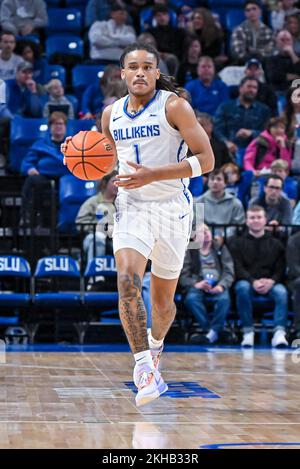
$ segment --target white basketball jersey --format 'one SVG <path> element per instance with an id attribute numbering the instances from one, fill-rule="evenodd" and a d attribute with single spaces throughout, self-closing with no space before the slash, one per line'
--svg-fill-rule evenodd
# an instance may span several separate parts
<path id="1" fill-rule="evenodd" d="M 165 110 L 165 105 L 168 97 L 174 93 L 162 90 L 157 90 L 154 96 L 141 111 L 134 115 L 130 115 L 127 111 L 127 107 L 129 96 L 120 99 L 113 104 L 110 121 L 110 131 L 116 145 L 117 152 L 119 163 L 119 174 L 127 174 L 132 173 L 136 170 L 129 166 L 126 161 L 134 162 L 149 167 L 160 167 L 179 162 L 186 158 L 187 150 L 187 146 L 179 132 L 172 127 L 167 120 Z M 186 189 L 189 182 L 189 178 L 153 182 L 137 189 L 131 189 L 119 188 L 119 192 L 124 192 L 136 199 L 151 200 L 165 199 Z"/>

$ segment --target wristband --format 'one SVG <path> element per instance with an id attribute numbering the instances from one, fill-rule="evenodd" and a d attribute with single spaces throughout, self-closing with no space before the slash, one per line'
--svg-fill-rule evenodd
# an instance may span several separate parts
<path id="1" fill-rule="evenodd" d="M 196 156 L 193 156 L 189 157 L 185 160 L 190 164 L 192 171 L 192 178 L 197 177 L 202 175 L 202 171 L 200 163 L 197 157 Z"/>

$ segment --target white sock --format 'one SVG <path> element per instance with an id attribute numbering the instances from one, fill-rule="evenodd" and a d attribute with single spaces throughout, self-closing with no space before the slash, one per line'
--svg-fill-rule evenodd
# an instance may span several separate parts
<path id="1" fill-rule="evenodd" d="M 154 339 L 151 333 L 151 329 L 148 335 L 148 340 L 150 349 L 155 350 L 157 350 L 163 345 L 164 339 L 158 340 Z"/>
<path id="2" fill-rule="evenodd" d="M 134 357 L 136 364 L 136 365 L 140 366 L 146 364 L 152 369 L 154 369 L 153 361 L 150 350 L 149 349 L 135 354 L 134 353 Z"/>
<path id="3" fill-rule="evenodd" d="M 218 338 L 218 333 L 212 329 L 210 329 L 208 333 L 207 332 L 206 336 L 211 343 L 216 342 Z"/>

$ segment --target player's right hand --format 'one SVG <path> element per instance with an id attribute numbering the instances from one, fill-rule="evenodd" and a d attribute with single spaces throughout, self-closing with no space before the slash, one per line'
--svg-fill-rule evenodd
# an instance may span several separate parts
<path id="1" fill-rule="evenodd" d="M 68 143 L 71 141 L 72 137 L 70 136 L 69 135 L 61 145 L 60 149 L 63 154 L 64 156 L 67 150 Z M 66 165 L 65 156 L 63 159 L 63 164 Z"/>

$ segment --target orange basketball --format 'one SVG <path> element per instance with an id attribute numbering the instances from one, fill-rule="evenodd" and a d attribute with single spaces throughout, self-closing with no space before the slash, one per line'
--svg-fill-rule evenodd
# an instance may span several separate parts
<path id="1" fill-rule="evenodd" d="M 67 149 L 65 156 L 66 165 L 73 175 L 80 179 L 87 180 L 95 180 L 100 179 L 105 175 L 109 173 L 114 169 L 115 163 L 115 157 L 113 152 L 113 148 L 109 140 L 102 133 L 95 131 L 81 131 L 73 136 L 71 141 L 68 142 Z"/>

